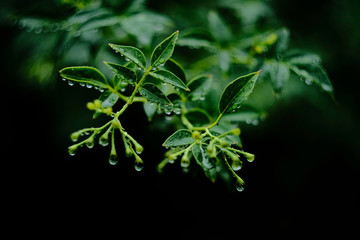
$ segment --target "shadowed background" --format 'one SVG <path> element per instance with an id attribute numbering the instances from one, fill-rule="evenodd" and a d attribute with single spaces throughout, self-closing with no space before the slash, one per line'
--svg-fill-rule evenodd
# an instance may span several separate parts
<path id="1" fill-rule="evenodd" d="M 71 88 L 58 79 L 53 85 L 42 85 L 29 82 L 19 66 L 28 59 L 20 41 L 42 41 L 38 35 L 28 34 L 27 38 L 19 40 L 18 36 L 22 30 L 7 21 L 5 15 L 12 11 L 23 13 L 31 10 L 30 5 L 48 7 L 36 1 L 31 4 L 21 1 L 5 4 L 1 11 L 1 79 L 3 95 L 1 120 L 3 143 L 1 147 L 2 204 L 3 218 L 8 229 L 17 229 L 13 234 L 27 233 L 36 236 L 48 236 L 45 230 L 50 230 L 51 236 L 68 235 L 72 229 L 79 234 L 111 233 L 117 236 L 148 237 L 175 239 L 210 239 L 241 238 L 244 234 L 276 236 L 334 236 L 358 236 L 360 154 L 359 149 L 359 80 L 359 50 L 360 36 L 357 27 L 360 22 L 358 12 L 360 5 L 357 0 L 339 1 L 296 1 L 274 0 L 271 4 L 277 17 L 282 24 L 290 29 L 292 45 L 319 53 L 335 89 L 336 104 L 325 94 L 310 86 L 306 94 L 299 94 L 290 99 L 281 100 L 271 110 L 267 119 L 258 126 L 242 125 L 242 139 L 247 150 L 256 154 L 255 163 L 245 165 L 239 173 L 246 183 L 245 192 L 239 193 L 221 181 L 213 184 L 201 174 L 182 173 L 180 166 L 170 166 L 161 175 L 156 172 L 156 165 L 162 158 L 163 150 L 160 145 L 169 133 L 156 131 L 149 127 L 141 106 L 134 105 L 122 120 L 123 124 L 146 149 L 142 155 L 146 166 L 142 172 L 134 172 L 132 159 L 122 157 L 118 165 L 110 166 L 107 161 L 108 149 L 97 147 L 91 150 L 81 150 L 74 158 L 67 155 L 67 147 L 70 143 L 69 134 L 75 130 L 91 124 L 91 113 L 83 107 L 98 94 L 79 87 Z M 167 8 L 176 7 L 179 1 L 169 4 L 159 0 L 148 1 L 148 8 L 166 13 Z M 181 4 L 189 4 L 194 1 L 182 1 Z M 208 1 L 198 1 L 200 6 Z"/>

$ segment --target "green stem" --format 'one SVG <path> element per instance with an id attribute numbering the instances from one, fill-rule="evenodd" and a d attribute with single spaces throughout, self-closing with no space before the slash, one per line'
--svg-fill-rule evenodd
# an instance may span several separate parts
<path id="1" fill-rule="evenodd" d="M 134 90 L 129 98 L 128 97 L 126 103 L 114 116 L 114 118 L 118 118 L 134 101 L 139 102 L 145 102 L 146 100 L 145 98 L 141 97 L 135 97 L 140 87 L 145 80 L 146 76 L 148 75 L 152 68 L 152 66 L 150 66 L 145 72 L 141 79 L 140 80 L 136 85 Z"/>

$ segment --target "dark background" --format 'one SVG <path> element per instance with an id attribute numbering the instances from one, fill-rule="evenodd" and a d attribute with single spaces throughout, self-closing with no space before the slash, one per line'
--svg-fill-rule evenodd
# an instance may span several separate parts
<path id="1" fill-rule="evenodd" d="M 131 239 L 139 237 L 177 239 L 241 239 L 244 235 L 255 236 L 263 235 L 278 237 L 313 236 L 317 237 L 336 236 L 356 238 L 359 234 L 359 172 L 360 168 L 359 139 L 359 55 L 360 33 L 358 29 L 360 4 L 358 0 L 336 1 L 296 1 L 274 0 L 272 4 L 277 16 L 283 24 L 290 29 L 293 45 L 319 52 L 335 89 L 336 104 L 324 94 L 309 90 L 309 95 L 297 96 L 291 100 L 281 101 L 271 111 L 267 120 L 257 127 L 243 126 L 242 138 L 249 152 L 256 153 L 255 163 L 245 165 L 240 172 L 247 184 L 244 192 L 238 193 L 221 182 L 213 184 L 202 175 L 184 174 L 179 167 L 171 167 L 159 175 L 155 168 L 163 151 L 159 143 L 168 135 L 147 129 L 147 122 L 140 107 L 134 107 L 123 121 L 128 129 L 137 129 L 132 134 L 146 147 L 143 156 L 145 167 L 141 173 L 133 171 L 133 161 L 124 157 L 120 160 L 121 164 L 110 166 L 106 160 L 108 150 L 96 146 L 94 150 L 82 151 L 74 157 L 67 155 L 68 136 L 76 127 L 80 120 L 73 119 L 79 109 L 71 105 L 71 101 L 80 101 L 84 104 L 93 99 L 85 90 L 73 90 L 60 81 L 50 88 L 37 88 L 24 83 L 17 71 L 18 59 L 14 60 L 12 53 L 18 48 L 12 43 L 20 30 L 2 21 L 1 28 L 1 87 L 2 91 L 1 112 L 1 122 L 3 143 L 1 147 L 2 209 L 3 228 L 10 230 L 14 236 L 25 233 L 29 236 L 43 236 L 48 237 L 75 234 L 114 234 L 119 238 L 127 236 Z M 135 124 L 132 117 L 144 120 Z M 160 1 L 149 1 L 150 7 Z"/>

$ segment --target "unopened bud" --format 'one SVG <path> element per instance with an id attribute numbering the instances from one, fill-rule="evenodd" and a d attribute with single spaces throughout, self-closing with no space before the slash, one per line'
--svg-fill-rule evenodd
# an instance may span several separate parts
<path id="1" fill-rule="evenodd" d="M 189 168 L 190 161 L 187 155 L 188 154 L 184 154 L 181 160 L 181 167 L 187 168 L 188 166 Z"/>
<path id="2" fill-rule="evenodd" d="M 121 124 L 119 120 L 116 118 L 115 118 L 112 120 L 112 124 L 113 128 L 118 129 L 116 128 L 121 128 Z"/>
<path id="3" fill-rule="evenodd" d="M 100 100 L 99 99 L 95 99 L 93 103 L 94 104 L 96 108 L 101 108 L 102 104 Z"/>
<path id="4" fill-rule="evenodd" d="M 237 136 L 238 136 L 242 133 L 241 132 L 240 128 L 236 128 L 232 130 L 233 134 Z"/>
<path id="5" fill-rule="evenodd" d="M 193 131 L 192 134 L 192 138 L 197 139 L 199 139 L 201 137 L 201 133 L 198 131 Z"/>
<path id="6" fill-rule="evenodd" d="M 94 103 L 92 102 L 88 102 L 87 104 L 87 108 L 90 110 L 96 110 L 96 107 Z"/>

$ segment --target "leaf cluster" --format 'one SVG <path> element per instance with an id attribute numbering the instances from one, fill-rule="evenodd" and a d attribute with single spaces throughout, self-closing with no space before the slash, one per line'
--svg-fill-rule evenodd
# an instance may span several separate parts
<path id="1" fill-rule="evenodd" d="M 49 40 L 40 45 L 36 41 L 31 48 L 34 56 L 28 59 L 33 63 L 27 71 L 40 82 L 45 83 L 51 79 L 51 74 L 62 66 L 71 66 L 60 69 L 60 75 L 71 87 L 75 84 L 100 91 L 99 97 L 92 102 L 87 103 L 87 108 L 93 112 L 93 119 L 105 114 L 110 120 L 101 127 L 84 128 L 71 135 L 72 140 L 77 141 L 86 133 L 90 136 L 69 147 L 69 152 L 72 156 L 82 145 L 92 148 L 97 137 L 100 145 L 105 146 L 111 142 L 109 162 L 115 165 L 118 156 L 115 141 L 115 132 L 121 135 L 126 157 L 135 157 L 135 169 L 142 170 L 143 162 L 139 155 L 144 148 L 127 132 L 121 122 L 121 117 L 133 103 L 141 103 L 148 120 L 161 126 L 171 126 L 175 131 L 164 141 L 163 146 L 169 148 L 158 168 L 161 171 L 166 165 L 180 158 L 180 165 L 186 169 L 194 163 L 201 168 L 211 182 L 227 173 L 235 177 L 238 190 L 243 190 L 244 182 L 236 173 L 242 166 L 241 157 L 253 161 L 254 155 L 243 150 L 239 126 L 240 122 L 257 125 L 265 118 L 267 109 L 251 104 L 248 98 L 269 100 L 267 96 L 251 95 L 259 84 L 269 83 L 275 98 L 280 97 L 290 79 L 299 79 L 307 85 L 313 84 L 333 97 L 333 88 L 317 54 L 291 48 L 289 31 L 285 28 L 275 26 L 273 13 L 266 1 L 256 0 L 243 0 L 213 1 L 210 5 L 200 8 L 201 2 L 195 3 L 193 8 L 175 5 L 176 9 L 168 6 L 166 15 L 151 10 L 144 0 L 126 1 L 64 1 L 64 5 L 73 7 L 61 20 L 29 16 L 13 17 L 18 26 L 36 35 L 45 34 Z M 182 30 L 175 32 L 161 41 L 161 37 L 175 30 L 174 26 Z M 42 52 L 50 52 L 54 59 L 48 54 L 38 54 Z"/>

